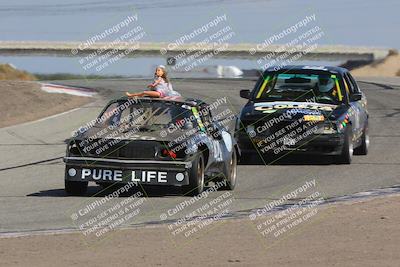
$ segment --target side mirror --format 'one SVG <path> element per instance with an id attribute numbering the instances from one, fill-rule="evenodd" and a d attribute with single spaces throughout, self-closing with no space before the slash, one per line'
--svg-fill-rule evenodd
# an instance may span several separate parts
<path id="1" fill-rule="evenodd" d="M 362 99 L 362 94 L 360 93 L 355 93 L 350 96 L 350 100 L 351 102 L 356 101 L 358 101 Z"/>
<path id="2" fill-rule="evenodd" d="M 250 90 L 240 90 L 240 97 L 247 99 L 250 99 Z"/>

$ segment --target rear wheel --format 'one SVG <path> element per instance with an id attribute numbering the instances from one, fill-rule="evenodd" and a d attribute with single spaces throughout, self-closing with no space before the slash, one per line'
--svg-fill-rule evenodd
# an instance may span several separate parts
<path id="1" fill-rule="evenodd" d="M 336 157 L 336 162 L 339 164 L 350 164 L 352 160 L 353 152 L 354 152 L 352 138 L 352 132 L 351 127 L 348 127 L 345 134 L 345 138 L 341 154 L 337 156 Z"/>
<path id="2" fill-rule="evenodd" d="M 368 153 L 369 143 L 370 143 L 368 131 L 368 126 L 366 126 L 363 131 L 363 133 L 361 139 L 361 145 L 358 147 L 354 149 L 354 154 L 359 155 L 367 155 Z"/>
<path id="3" fill-rule="evenodd" d="M 226 166 L 224 173 L 226 184 L 222 189 L 227 190 L 234 190 L 235 186 L 236 188 L 237 178 L 237 155 L 235 147 L 232 152 L 231 158 L 228 166 Z"/>
<path id="4" fill-rule="evenodd" d="M 189 174 L 189 184 L 187 187 L 186 193 L 191 196 L 195 196 L 203 192 L 205 185 L 205 174 L 204 170 L 205 166 L 203 154 L 199 154 L 196 158 L 192 163 L 192 167 Z"/>
<path id="5" fill-rule="evenodd" d="M 88 186 L 88 182 L 73 181 L 69 181 L 65 180 L 65 190 L 68 195 L 79 196 L 85 195 L 87 191 Z"/>

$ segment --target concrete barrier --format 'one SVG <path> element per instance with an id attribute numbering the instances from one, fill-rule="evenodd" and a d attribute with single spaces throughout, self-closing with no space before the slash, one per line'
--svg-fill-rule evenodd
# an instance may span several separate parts
<path id="1" fill-rule="evenodd" d="M 80 42 L 59 42 L 37 41 L 0 41 L 0 55 L 17 55 L 15 56 L 33 55 L 79 57 L 91 54 L 103 48 L 102 54 L 112 50 L 125 51 L 130 48 L 135 50 L 125 56 L 130 57 L 163 57 L 165 58 L 177 56 L 188 50 L 195 52 L 201 50 L 199 44 L 195 43 L 191 43 L 180 45 L 173 49 L 167 49 L 168 43 L 161 42 L 157 43 L 144 42 L 132 44 L 133 43 L 120 43 L 116 46 L 111 43 L 104 42 L 92 44 L 89 48 L 81 49 L 82 45 Z M 320 60 L 329 61 L 361 61 L 370 62 L 383 59 L 389 54 L 390 49 L 365 47 L 358 47 L 338 45 L 329 45 L 325 46 L 318 46 L 311 51 L 296 50 L 300 53 L 303 53 L 301 60 L 311 60 L 316 61 Z M 283 54 L 291 48 L 278 45 L 271 45 L 261 51 L 253 51 L 253 53 L 248 52 L 258 44 L 221 44 L 206 48 L 205 52 L 212 51 L 217 48 L 225 45 L 225 49 L 221 49 L 214 57 L 219 58 L 228 58 L 257 59 L 271 52 L 275 52 L 275 57 Z M 282 52 L 276 53 L 279 48 L 283 48 Z"/>

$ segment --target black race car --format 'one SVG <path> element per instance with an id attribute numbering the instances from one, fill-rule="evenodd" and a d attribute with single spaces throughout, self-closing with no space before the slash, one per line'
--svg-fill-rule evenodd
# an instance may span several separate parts
<path id="1" fill-rule="evenodd" d="M 110 102 L 103 110 L 97 119 L 80 128 L 69 142 L 64 160 L 66 164 L 65 179 L 65 191 L 71 195 L 83 195 L 87 190 L 88 182 L 92 181 L 104 186 L 114 183 L 133 183 L 142 185 L 179 186 L 184 190 L 185 194 L 196 195 L 202 192 L 206 183 L 212 178 L 213 182 L 219 182 L 221 188 L 233 190 L 236 184 L 236 177 L 237 159 L 239 152 L 237 144 L 231 133 L 222 125 L 212 117 L 210 106 L 203 102 L 193 99 L 184 101 L 144 98 L 137 99 L 124 97 Z"/>
<path id="2" fill-rule="evenodd" d="M 296 66 L 288 66 L 282 69 L 272 68 L 266 70 L 257 82 L 253 90 L 240 90 L 240 96 L 249 100 L 241 111 L 240 118 L 237 128 L 237 138 L 242 154 L 257 151 L 263 155 L 276 155 L 281 156 L 287 153 L 302 153 L 328 155 L 333 155 L 338 163 L 350 164 L 353 154 L 367 155 L 369 146 L 367 100 L 354 79 L 346 69 L 338 67 Z"/>

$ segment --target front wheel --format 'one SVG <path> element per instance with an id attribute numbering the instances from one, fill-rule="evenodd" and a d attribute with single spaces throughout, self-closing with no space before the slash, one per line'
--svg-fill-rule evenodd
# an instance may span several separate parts
<path id="1" fill-rule="evenodd" d="M 354 149 L 354 154 L 359 155 L 367 155 L 368 153 L 369 143 L 370 143 L 368 131 L 368 126 L 366 126 L 363 131 L 363 133 L 361 138 L 361 142 L 362 142 L 360 146 Z"/>
<path id="2" fill-rule="evenodd" d="M 336 157 L 336 162 L 339 164 L 351 164 L 353 153 L 354 152 L 352 138 L 352 131 L 350 127 L 348 127 L 344 137 L 345 138 L 341 154 L 337 156 Z"/>
<path id="3" fill-rule="evenodd" d="M 189 174 L 189 184 L 187 187 L 187 194 L 191 196 L 195 196 L 203 192 L 205 185 L 205 174 L 204 170 L 205 166 L 203 154 L 199 154 L 196 158 L 192 163 L 192 167 Z"/>
<path id="4" fill-rule="evenodd" d="M 235 186 L 236 188 L 237 178 L 237 156 L 236 149 L 233 149 L 230 160 L 229 165 L 227 165 L 224 172 L 225 179 L 226 185 L 221 189 L 230 190 L 234 190 Z"/>
<path id="5" fill-rule="evenodd" d="M 88 186 L 88 182 L 73 181 L 69 181 L 65 180 L 65 190 L 68 195 L 77 196 L 81 196 L 86 194 Z"/>

